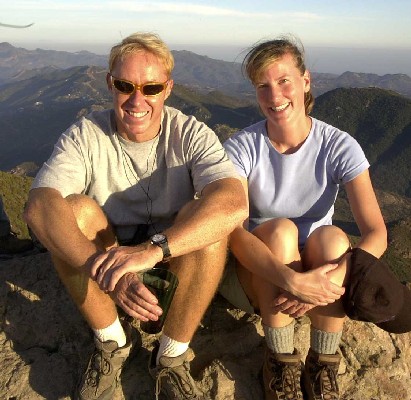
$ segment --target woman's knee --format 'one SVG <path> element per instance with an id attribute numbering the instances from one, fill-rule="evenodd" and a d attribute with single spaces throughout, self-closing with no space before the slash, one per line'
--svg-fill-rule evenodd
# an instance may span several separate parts
<path id="1" fill-rule="evenodd" d="M 282 261 L 287 262 L 294 260 L 299 257 L 298 244 L 298 228 L 292 221 L 286 218 L 279 218 L 270 220 L 258 226 L 252 231 L 253 235 L 257 236 L 261 241 L 265 243 L 270 250 L 279 257 Z"/>
<path id="2" fill-rule="evenodd" d="M 345 232 L 336 226 L 331 225 L 319 227 L 311 233 L 306 242 L 303 253 L 306 266 L 317 266 L 326 263 L 330 263 L 337 262 L 347 251 L 351 247 L 349 239 Z"/>
<path id="3" fill-rule="evenodd" d="M 265 222 L 256 227 L 252 232 L 256 236 L 260 238 L 261 240 L 266 241 L 274 240 L 279 241 L 283 241 L 287 242 L 291 240 L 298 240 L 298 229 L 296 225 L 290 220 L 286 218 L 279 218 L 277 219 L 273 219 Z"/>

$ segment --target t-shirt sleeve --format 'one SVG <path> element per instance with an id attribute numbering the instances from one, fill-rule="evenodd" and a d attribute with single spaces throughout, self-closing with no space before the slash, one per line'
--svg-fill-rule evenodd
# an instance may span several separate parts
<path id="1" fill-rule="evenodd" d="M 250 158 L 247 154 L 246 149 L 243 145 L 237 138 L 235 134 L 224 143 L 224 147 L 238 174 L 243 178 L 247 178 L 250 172 Z"/>
<path id="2" fill-rule="evenodd" d="M 32 188 L 48 187 L 58 190 L 64 198 L 70 194 L 75 194 L 85 193 L 88 183 L 88 178 L 89 174 L 86 165 L 86 160 L 84 156 L 84 151 L 77 137 L 78 127 L 72 127 L 61 135 L 54 147 L 52 154 L 49 159 L 45 162 L 33 181 Z"/>
<path id="3" fill-rule="evenodd" d="M 330 161 L 332 168 L 334 181 L 339 184 L 345 184 L 355 178 L 363 172 L 368 169 L 370 165 L 359 143 L 351 136 L 345 132 L 340 131 L 334 135 L 331 146 L 332 147 Z"/>
<path id="4" fill-rule="evenodd" d="M 232 163 L 214 131 L 213 131 L 204 124 L 195 120 L 197 126 L 192 128 L 194 133 L 189 136 L 188 153 L 192 179 L 195 192 L 200 194 L 206 185 L 215 181 L 226 178 L 239 178 Z"/>

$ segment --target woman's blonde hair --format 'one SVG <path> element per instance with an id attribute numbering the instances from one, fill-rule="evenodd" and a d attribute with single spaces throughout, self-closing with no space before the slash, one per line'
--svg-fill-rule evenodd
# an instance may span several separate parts
<path id="1" fill-rule="evenodd" d="M 254 85 L 256 84 L 261 75 L 273 62 L 277 61 L 284 56 L 289 54 L 294 58 L 296 67 L 298 68 L 302 75 L 306 72 L 306 68 L 304 58 L 304 48 L 301 42 L 295 38 L 291 37 L 282 37 L 280 38 L 263 42 L 257 44 L 250 49 L 245 57 L 242 65 L 243 67 L 243 71 Z M 312 111 L 314 104 L 314 98 L 310 90 L 306 93 L 304 98 L 305 110 L 307 115 Z"/>

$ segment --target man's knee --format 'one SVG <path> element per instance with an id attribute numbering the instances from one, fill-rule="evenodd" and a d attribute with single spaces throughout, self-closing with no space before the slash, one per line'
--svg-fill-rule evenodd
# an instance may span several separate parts
<path id="1" fill-rule="evenodd" d="M 88 224 L 96 218 L 102 211 L 100 207 L 97 202 L 88 196 L 79 194 L 71 194 L 66 197 L 66 201 L 68 202 L 72 209 L 80 229 L 82 225 Z"/>
<path id="2" fill-rule="evenodd" d="M 87 238 L 92 241 L 99 241 L 100 245 L 105 248 L 112 247 L 115 243 L 115 236 L 113 231 L 104 212 L 95 200 L 85 195 L 77 194 L 73 194 L 66 197 L 67 202 L 70 204 L 77 222 L 78 227 Z"/>

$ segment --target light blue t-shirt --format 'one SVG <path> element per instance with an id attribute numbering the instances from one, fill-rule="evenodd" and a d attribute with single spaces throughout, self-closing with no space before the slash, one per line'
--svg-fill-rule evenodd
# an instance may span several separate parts
<path id="1" fill-rule="evenodd" d="M 268 138 L 265 119 L 238 132 L 225 142 L 224 146 L 239 174 L 248 179 L 249 203 L 249 231 L 267 220 L 283 217 L 291 219 L 299 228 L 299 245 L 303 246 L 309 234 L 319 226 L 332 224 L 332 216 L 334 212 L 334 205 L 340 185 L 350 181 L 369 168 L 369 164 L 358 142 L 349 134 L 319 120 L 312 118 L 312 128 L 304 144 L 294 154 L 282 154 L 277 151 Z"/>

